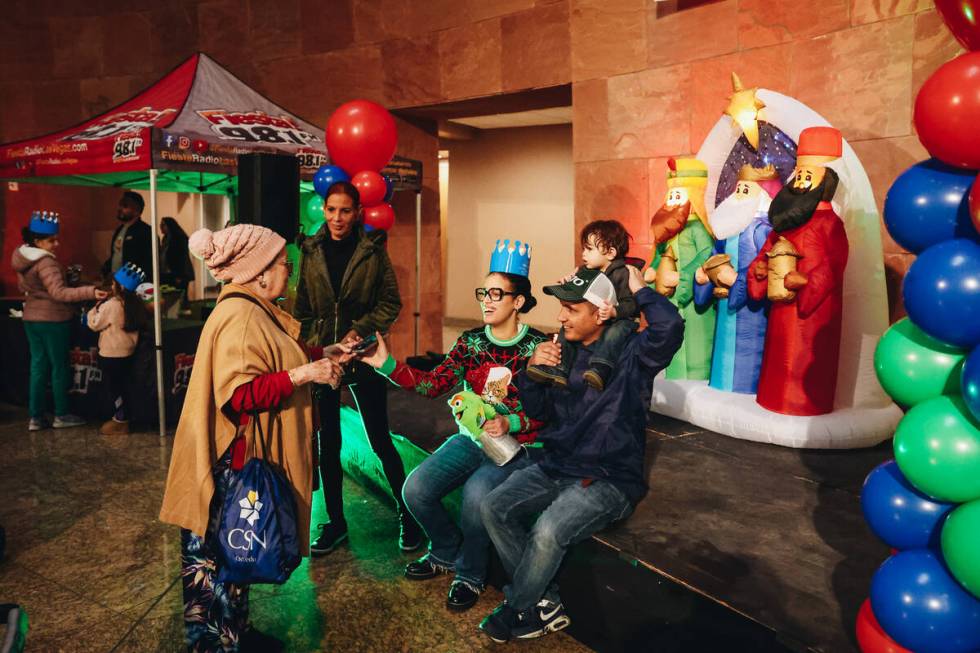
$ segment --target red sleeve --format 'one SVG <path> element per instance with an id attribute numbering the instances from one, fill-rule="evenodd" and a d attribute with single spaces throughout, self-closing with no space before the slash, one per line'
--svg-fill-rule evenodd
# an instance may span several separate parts
<path id="1" fill-rule="evenodd" d="M 322 345 L 305 345 L 305 350 L 310 361 L 315 361 L 319 360 L 323 358 L 323 354 L 324 348 Z"/>
<path id="2" fill-rule="evenodd" d="M 843 285 L 843 277 L 848 255 L 848 242 L 843 223 L 834 214 L 830 220 L 825 219 L 820 229 L 810 229 L 805 232 L 803 243 L 803 257 L 800 261 L 799 269 L 809 282 L 798 291 L 797 299 L 800 318 L 805 318 L 813 314 L 828 296 Z"/>
<path id="3" fill-rule="evenodd" d="M 262 411 L 277 407 L 292 394 L 294 387 L 287 371 L 280 371 L 259 376 L 247 383 L 241 385 L 236 388 L 225 410 L 239 417 L 237 421 L 240 425 L 248 423 L 249 411 L 257 410 Z"/>
<path id="4" fill-rule="evenodd" d="M 746 274 L 747 289 L 750 296 L 754 301 L 759 301 L 767 297 L 768 285 L 768 277 L 761 280 L 757 279 L 754 272 L 755 264 L 760 261 L 764 262 L 768 266 L 768 262 L 767 253 L 769 252 L 778 236 L 775 231 L 771 231 L 763 246 L 756 257 L 750 265 Z"/>
<path id="5" fill-rule="evenodd" d="M 419 395 L 431 398 L 435 398 L 448 392 L 458 385 L 464 377 L 466 366 L 467 347 L 461 336 L 442 362 L 431 371 L 422 371 L 403 363 L 396 363 L 393 371 L 387 375 L 392 382 L 405 389 L 414 389 Z"/>

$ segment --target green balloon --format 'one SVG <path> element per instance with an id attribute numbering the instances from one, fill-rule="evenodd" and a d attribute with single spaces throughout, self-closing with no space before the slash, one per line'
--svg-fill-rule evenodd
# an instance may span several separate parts
<path id="1" fill-rule="evenodd" d="M 927 400 L 913 407 L 899 423 L 893 443 L 896 461 L 906 478 L 919 490 L 932 497 L 943 501 L 959 503 L 980 498 L 980 433 L 961 397 L 942 396 Z"/>
<path id="2" fill-rule="evenodd" d="M 302 213 L 301 225 L 303 233 L 308 236 L 316 233 L 324 221 L 324 199 L 315 193 L 312 193 L 303 204 L 304 209 Z"/>
<path id="3" fill-rule="evenodd" d="M 941 538 L 943 556 L 947 565 L 954 576 L 965 588 L 975 596 L 980 598 L 980 501 L 976 500 L 958 507 L 949 514 L 943 526 Z"/>
<path id="4" fill-rule="evenodd" d="M 933 338 L 923 332 L 906 317 L 892 325 L 881 338 L 875 351 L 874 361 L 878 379 L 886 393 L 898 404 L 911 407 L 928 399 L 946 394 L 959 394 L 961 370 L 967 352 Z"/>

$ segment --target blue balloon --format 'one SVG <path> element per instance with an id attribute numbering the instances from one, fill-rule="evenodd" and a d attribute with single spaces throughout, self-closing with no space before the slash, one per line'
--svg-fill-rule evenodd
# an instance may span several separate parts
<path id="1" fill-rule="evenodd" d="M 947 570 L 938 554 L 925 550 L 912 550 L 898 553 L 885 561 L 873 576 L 870 595 L 872 610 L 882 628 L 897 643 L 918 653 L 970 653 L 980 647 L 980 601 L 963 589 Z"/>
<path id="2" fill-rule="evenodd" d="M 332 184 L 339 182 L 350 182 L 350 177 L 340 166 L 330 165 L 322 165 L 313 176 L 313 184 L 315 192 L 322 197 L 325 197 L 327 191 Z"/>
<path id="3" fill-rule="evenodd" d="M 891 460 L 876 467 L 866 478 L 861 495 L 861 503 L 865 518 L 874 533 L 891 547 L 902 550 L 938 547 L 940 543 L 941 529 L 946 516 L 953 508 L 954 504 L 937 501 L 923 494 L 913 487 L 904 476 L 895 461 Z"/>
<path id="4" fill-rule="evenodd" d="M 921 253 L 911 266 L 903 282 L 903 298 L 909 317 L 916 326 L 929 335 L 946 343 L 962 347 L 972 347 L 980 342 L 980 245 L 969 239 L 954 239 L 934 245 Z"/>
<path id="5" fill-rule="evenodd" d="M 933 158 L 911 166 L 896 179 L 887 193 L 884 204 L 884 221 L 889 233 L 899 245 L 914 253 L 918 253 L 937 243 L 956 238 L 980 239 L 971 221 L 968 203 L 969 191 L 977 172 L 949 166 Z"/>
<path id="6" fill-rule="evenodd" d="M 980 421 L 980 347 L 976 347 L 965 359 L 961 373 L 961 391 L 963 399 L 974 418 Z"/>
<path id="7" fill-rule="evenodd" d="M 394 186 L 393 181 L 390 176 L 386 175 L 382 175 L 386 185 L 386 192 L 383 201 L 385 203 L 390 203 L 393 197 L 394 193 Z"/>

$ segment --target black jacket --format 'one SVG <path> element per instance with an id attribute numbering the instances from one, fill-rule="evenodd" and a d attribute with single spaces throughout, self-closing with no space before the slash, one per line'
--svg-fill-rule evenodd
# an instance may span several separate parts
<path id="1" fill-rule="evenodd" d="M 195 279 L 194 267 L 190 258 L 188 247 L 188 239 L 180 236 L 170 236 L 164 238 L 160 245 L 161 283 L 176 284 L 179 280 L 181 284 L 187 283 Z"/>
<path id="2" fill-rule="evenodd" d="M 122 263 L 132 263 L 140 267 L 146 275 L 147 280 L 152 279 L 152 231 L 150 225 L 139 219 L 129 227 L 124 240 L 122 252 Z M 115 271 L 111 269 L 112 263 L 112 248 L 119 231 L 125 226 L 120 224 L 114 232 L 109 245 L 109 255 L 102 267 L 101 274 L 105 277 L 112 275 Z"/>

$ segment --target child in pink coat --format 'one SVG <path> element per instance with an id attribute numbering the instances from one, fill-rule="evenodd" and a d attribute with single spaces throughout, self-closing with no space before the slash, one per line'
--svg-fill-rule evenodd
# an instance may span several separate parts
<path id="1" fill-rule="evenodd" d="M 127 387 L 132 381 L 132 365 L 140 331 L 146 322 L 146 311 L 142 302 L 135 293 L 145 276 L 141 269 L 127 262 L 114 273 L 111 296 L 94 307 L 87 313 L 87 323 L 90 329 L 99 333 L 99 366 L 114 402 L 115 414 L 101 426 L 100 433 L 105 435 L 129 434 L 129 413 L 125 398 Z"/>

